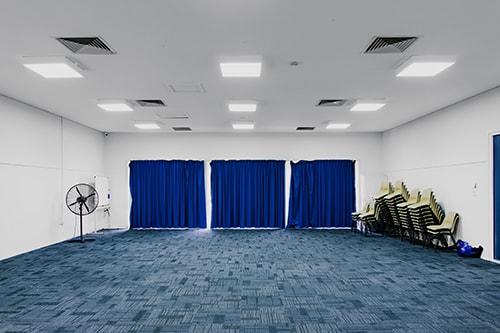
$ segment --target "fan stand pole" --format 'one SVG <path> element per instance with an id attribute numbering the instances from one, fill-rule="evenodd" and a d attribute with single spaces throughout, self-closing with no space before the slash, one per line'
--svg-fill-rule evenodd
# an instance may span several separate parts
<path id="1" fill-rule="evenodd" d="M 83 233 L 83 229 L 82 212 L 82 206 L 80 203 L 79 208 L 80 225 L 80 242 L 84 243 Z"/>

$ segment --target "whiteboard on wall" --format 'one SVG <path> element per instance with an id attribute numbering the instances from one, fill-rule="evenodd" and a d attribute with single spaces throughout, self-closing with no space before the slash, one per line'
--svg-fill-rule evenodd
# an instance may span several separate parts
<path id="1" fill-rule="evenodd" d="M 94 186 L 98 194 L 99 198 L 99 203 L 98 207 L 106 206 L 109 205 L 109 181 L 107 177 L 99 176 L 95 176 L 94 179 Z"/>

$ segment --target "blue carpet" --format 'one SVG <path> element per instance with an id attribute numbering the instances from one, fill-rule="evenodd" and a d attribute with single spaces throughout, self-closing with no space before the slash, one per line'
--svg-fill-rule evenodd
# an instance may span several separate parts
<path id="1" fill-rule="evenodd" d="M 500 266 L 477 259 L 462 259 L 451 253 L 437 252 L 391 238 L 375 237 L 366 238 L 346 231 L 309 230 L 299 231 L 133 231 L 101 235 L 95 243 L 77 244 L 62 243 L 0 262 L 0 332 L 280 332 L 500 332 Z"/>

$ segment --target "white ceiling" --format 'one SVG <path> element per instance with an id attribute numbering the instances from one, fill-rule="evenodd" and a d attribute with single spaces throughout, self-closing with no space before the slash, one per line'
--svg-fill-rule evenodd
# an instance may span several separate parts
<path id="1" fill-rule="evenodd" d="M 162 120 L 163 131 L 171 131 L 171 126 L 191 126 L 194 131 L 205 132 L 233 131 L 230 123 L 242 117 L 256 122 L 255 131 L 271 132 L 294 131 L 297 126 L 318 126 L 317 131 L 325 131 L 327 121 L 351 122 L 353 126 L 346 131 L 383 131 L 498 85 L 500 81 L 500 43 L 498 37 L 500 30 L 500 0 L 391 0 L 308 1 L 276 0 L 187 0 L 171 1 L 103 0 L 57 1 L 1 0 L 0 5 L 0 93 L 15 98 L 99 130 L 108 132 L 135 131 L 133 120 L 159 120 L 157 114 L 188 114 L 192 119 L 181 121 Z M 24 68 L 20 58 L 24 56 L 38 56 L 73 55 L 53 37 L 102 36 L 118 53 L 110 56 L 76 55 L 76 59 L 88 67 L 83 79 L 47 80 Z M 395 78 L 395 68 L 411 55 L 453 55 L 458 63 L 435 78 Z M 263 58 L 262 78 L 222 78 L 218 65 L 219 57 L 257 55 Z M 362 55 L 373 36 L 414 35 L 422 37 L 402 55 Z M 132 113 L 107 113 L 96 107 L 97 99 L 120 99 L 164 99 L 168 105 L 167 109 L 152 111 L 137 110 Z M 387 98 L 387 106 L 375 113 L 353 113 L 347 108 L 319 108 L 314 105 L 322 98 Z M 229 113 L 224 102 L 231 99 L 258 100 L 261 104 L 255 114 Z M 199 94 L 174 94 L 168 86 L 179 83 L 202 83 L 207 92 Z M 301 61 L 300 67 L 290 67 L 289 61 Z"/>

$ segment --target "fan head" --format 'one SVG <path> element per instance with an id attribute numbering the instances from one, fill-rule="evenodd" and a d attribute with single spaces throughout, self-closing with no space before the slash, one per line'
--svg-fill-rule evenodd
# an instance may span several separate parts
<path id="1" fill-rule="evenodd" d="M 94 187 L 88 184 L 81 183 L 73 186 L 69 189 L 66 195 L 66 204 L 69 210 L 73 213 L 77 215 L 89 215 L 97 208 L 99 201 L 98 193 Z"/>

